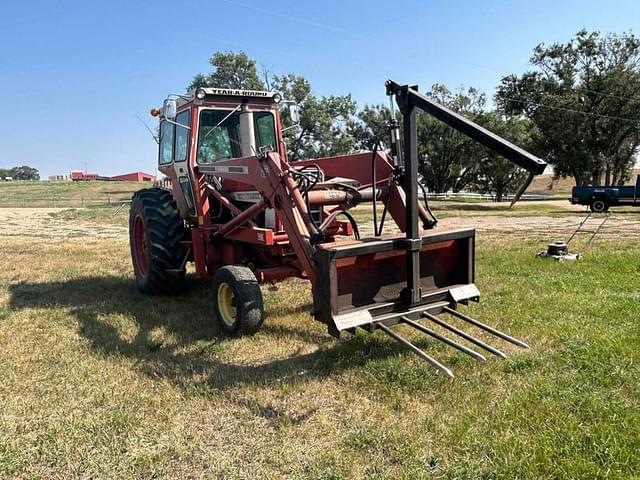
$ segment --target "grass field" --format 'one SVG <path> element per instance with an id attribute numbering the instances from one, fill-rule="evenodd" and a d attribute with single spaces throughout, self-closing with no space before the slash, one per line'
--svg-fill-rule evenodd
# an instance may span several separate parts
<path id="1" fill-rule="evenodd" d="M 134 191 L 150 185 L 144 182 L 110 182 L 106 181 L 86 182 L 72 182 L 68 181 L 48 182 L 17 181 L 15 182 L 0 182 L 0 207 L 82 207 L 105 204 L 109 201 L 114 202 L 124 199 L 129 199 Z M 563 199 L 568 197 L 574 182 L 572 177 L 553 180 L 552 175 L 542 175 L 536 177 L 527 192 L 534 193 L 550 194 Z M 640 174 L 640 170 L 633 170 L 629 184 L 634 183 L 636 176 Z M 467 199 L 465 202 L 476 202 Z M 455 203 L 463 203 L 459 201 Z"/>
<path id="2" fill-rule="evenodd" d="M 261 332 L 252 338 L 226 339 L 212 321 L 209 285 L 191 280 L 182 297 L 156 298 L 139 295 L 133 284 L 125 234 L 116 238 L 82 238 L 57 242 L 45 237 L 0 236 L 0 379 L 0 476 L 7 478 L 500 478 L 632 478 L 640 476 L 640 323 L 640 241 L 632 239 L 613 241 L 599 240 L 580 263 L 561 264 L 533 258 L 541 242 L 479 235 L 477 273 L 483 302 L 468 308 L 473 315 L 525 340 L 533 347 L 528 352 L 500 344 L 511 356 L 505 361 L 492 358 L 482 364 L 402 328 L 401 332 L 456 371 L 456 379 L 449 381 L 380 332 L 335 340 L 310 315 L 309 284 L 296 280 L 263 289 L 268 318 Z M 57 211 L 57 220 L 71 223 L 104 221 L 89 210 Z"/>
<path id="3" fill-rule="evenodd" d="M 17 181 L 15 182 L 0 182 L 0 208 L 23 207 L 69 207 L 73 208 L 96 207 L 104 207 L 108 205 L 118 205 L 121 200 L 129 200 L 136 190 L 150 186 L 149 182 L 110 182 L 106 181 L 84 182 L 72 182 L 68 181 L 48 182 Z M 460 205 L 478 203 L 473 199 L 461 199 L 456 202 L 445 202 L 435 201 L 435 203 L 454 203 Z M 541 193 L 556 194 L 563 198 L 567 196 L 565 190 L 548 189 Z M 562 182 L 558 185 L 565 185 L 566 182 Z"/>
<path id="4" fill-rule="evenodd" d="M 77 182 L 64 181 L 53 182 L 17 181 L 15 182 L 0 182 L 0 207 L 78 207 L 116 203 L 120 200 L 130 199 L 134 191 L 150 186 L 150 182 L 117 182 L 113 181 Z"/>
<path id="5" fill-rule="evenodd" d="M 544 215 L 557 217 L 566 216 L 576 216 L 576 211 L 566 210 L 551 202 L 531 204 L 523 202 L 510 209 L 507 203 L 498 205 L 441 201 L 432 201 L 431 205 L 439 219 L 466 217 L 491 216 L 511 217 L 515 218 L 536 215 Z M 71 222 L 76 221 L 85 221 L 128 226 L 128 208 L 123 208 L 118 211 L 116 205 L 110 206 L 99 206 L 87 208 L 69 208 L 49 213 L 52 218 Z M 372 213 L 371 205 L 361 205 L 352 210 L 355 219 L 360 223 L 364 223 L 370 220 Z M 387 215 L 385 222 L 387 229 L 391 229 L 392 222 Z M 381 218 L 383 207 L 379 206 L 377 210 L 379 219 Z M 632 207 L 628 207 L 624 210 L 635 211 Z"/>

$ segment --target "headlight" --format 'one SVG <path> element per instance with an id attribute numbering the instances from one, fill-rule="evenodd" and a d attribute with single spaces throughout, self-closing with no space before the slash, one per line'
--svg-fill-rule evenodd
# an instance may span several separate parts
<path id="1" fill-rule="evenodd" d="M 275 104 L 279 104 L 281 102 L 282 98 L 282 97 L 279 93 L 275 93 L 272 98 L 272 99 Z"/>
<path id="2" fill-rule="evenodd" d="M 206 93 L 204 89 L 202 88 L 197 88 L 195 94 L 196 98 L 200 100 L 204 100 Z"/>

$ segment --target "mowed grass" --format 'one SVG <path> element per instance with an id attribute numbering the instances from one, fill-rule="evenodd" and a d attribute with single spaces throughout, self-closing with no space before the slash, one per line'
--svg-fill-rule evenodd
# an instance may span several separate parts
<path id="1" fill-rule="evenodd" d="M 89 222 L 104 225 L 102 224 L 128 226 L 129 216 L 129 206 L 125 204 L 122 208 L 118 205 L 111 206 L 80 208 L 69 208 L 51 212 L 49 214 L 52 218 L 72 222 Z"/>
<path id="2" fill-rule="evenodd" d="M 17 181 L 13 182 L 0 182 L 0 207 L 79 207 L 99 204 L 116 203 L 121 200 L 129 199 L 136 190 L 152 186 L 151 182 L 107 181 L 79 182 L 63 181 L 55 182 L 33 181 Z"/>
<path id="3" fill-rule="evenodd" d="M 311 316 L 309 284 L 295 279 L 263 290 L 268 318 L 261 332 L 251 338 L 225 338 L 212 320 L 209 284 L 191 280 L 182 296 L 167 298 L 144 297 L 134 288 L 126 239 L 80 240 L 54 244 L 43 238 L 0 237 L 0 379 L 0 475 L 6 478 L 488 478 L 632 478 L 640 476 L 640 269 L 640 242 L 597 242 L 582 261 L 568 265 L 533 258 L 542 245 L 535 242 L 485 241 L 479 236 L 477 274 L 483 302 L 466 309 L 473 315 L 523 339 L 533 347 L 527 352 L 490 339 L 510 355 L 504 362 L 493 357 L 483 364 L 404 328 L 398 330 L 453 369 L 457 378 L 448 380 L 381 332 L 334 340 Z"/>

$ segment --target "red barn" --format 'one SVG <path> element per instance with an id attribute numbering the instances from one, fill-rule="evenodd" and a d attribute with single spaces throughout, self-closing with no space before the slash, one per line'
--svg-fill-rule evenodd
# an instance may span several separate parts
<path id="1" fill-rule="evenodd" d="M 135 181 L 139 182 L 146 181 L 155 181 L 156 179 L 155 175 L 153 175 L 143 172 L 139 171 L 137 172 L 129 173 L 115 176 L 111 177 L 111 180 L 118 181 Z"/>
<path id="2" fill-rule="evenodd" d="M 85 174 L 84 172 L 80 171 L 74 171 L 70 172 L 70 177 L 72 181 L 94 181 L 98 180 L 98 175 L 94 173 L 89 173 Z"/>

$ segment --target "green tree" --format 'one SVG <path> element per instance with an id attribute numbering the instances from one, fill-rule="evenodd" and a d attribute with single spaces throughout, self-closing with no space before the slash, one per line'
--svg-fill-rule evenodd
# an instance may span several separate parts
<path id="1" fill-rule="evenodd" d="M 356 111 L 356 104 L 350 95 L 316 97 L 312 92 L 311 84 L 303 77 L 295 74 L 273 75 L 267 69 L 263 69 L 263 79 L 257 72 L 256 61 L 241 52 L 217 52 L 209 59 L 214 71 L 209 74 L 199 74 L 194 77 L 188 88 L 195 88 L 201 86 L 211 86 L 263 90 L 268 89 L 280 92 L 286 100 L 296 101 L 299 108 L 300 127 L 287 129 L 284 134 L 289 161 L 326 156 L 345 154 L 353 151 L 353 137 L 345 126 Z M 283 127 L 291 127 L 293 122 L 285 108 L 283 114 Z"/>
<path id="2" fill-rule="evenodd" d="M 525 180 L 527 176 L 527 172 L 493 151 L 479 146 L 477 150 L 476 167 L 476 177 L 472 184 L 482 193 L 493 193 L 497 202 L 501 202 L 505 193 L 515 193 Z M 530 150 L 534 143 L 535 135 L 535 127 L 529 119 L 518 117 L 506 117 L 498 112 L 487 112 L 477 116 L 475 121 L 489 130 L 526 150 Z"/>
<path id="3" fill-rule="evenodd" d="M 299 128 L 285 132 L 289 160 L 294 161 L 304 159 L 346 154 L 353 151 L 354 140 L 346 128 L 347 123 L 352 115 L 356 113 L 356 103 L 350 95 L 338 96 L 327 96 L 317 97 L 310 94 L 300 105 L 300 123 Z"/>
<path id="4" fill-rule="evenodd" d="M 239 52 L 217 52 L 213 54 L 209 61 L 213 69 L 211 73 L 207 74 L 196 74 L 188 88 L 189 89 L 200 87 L 214 87 L 244 89 L 255 90 L 265 90 L 265 84 L 260 78 L 257 71 L 255 60 L 251 59 L 243 50 Z"/>
<path id="5" fill-rule="evenodd" d="M 0 169 L 0 178 L 9 177 L 13 178 L 13 180 L 39 180 L 40 178 L 39 171 L 35 168 L 28 166 L 24 165 L 22 166 L 17 166 L 10 169 Z"/>
<path id="6" fill-rule="evenodd" d="M 418 152 L 420 159 L 420 171 L 429 189 L 434 192 L 446 192 L 450 190 L 457 192 L 469 185 L 476 178 L 477 168 L 476 162 L 478 147 L 476 143 L 433 117 L 419 111 L 417 119 Z M 465 90 L 461 89 L 457 92 L 451 92 L 446 86 L 436 83 L 426 95 L 440 103 L 472 120 L 481 113 L 485 103 L 485 95 L 472 87 Z"/>
<path id="7" fill-rule="evenodd" d="M 293 74 L 273 75 L 269 82 L 272 89 L 281 93 L 284 99 L 296 102 L 298 106 L 299 116 L 299 127 L 291 129 L 292 123 L 287 110 L 283 111 L 283 126 L 288 129 L 283 132 L 289 161 L 327 156 L 346 154 L 353 151 L 353 138 L 346 127 L 347 124 L 356 111 L 356 103 L 350 95 L 317 97 L 313 94 L 311 85 L 304 77 Z"/>
<path id="8" fill-rule="evenodd" d="M 347 122 L 347 127 L 354 142 L 354 146 L 356 150 L 372 150 L 377 142 L 380 141 L 380 148 L 384 150 L 388 150 L 390 141 L 388 124 L 391 119 L 391 112 L 385 105 L 365 105 L 355 116 Z"/>
<path id="9" fill-rule="evenodd" d="M 598 32 L 582 30 L 566 44 L 537 45 L 530 61 L 536 69 L 520 76 L 510 75 L 503 78 L 496 94 L 496 102 L 501 110 L 509 114 L 521 114 L 531 119 L 540 131 L 537 149 L 554 167 L 557 176 L 574 176 L 577 185 L 588 183 L 620 184 L 628 179 L 640 141 L 640 40 L 631 33 L 602 35 Z"/>

